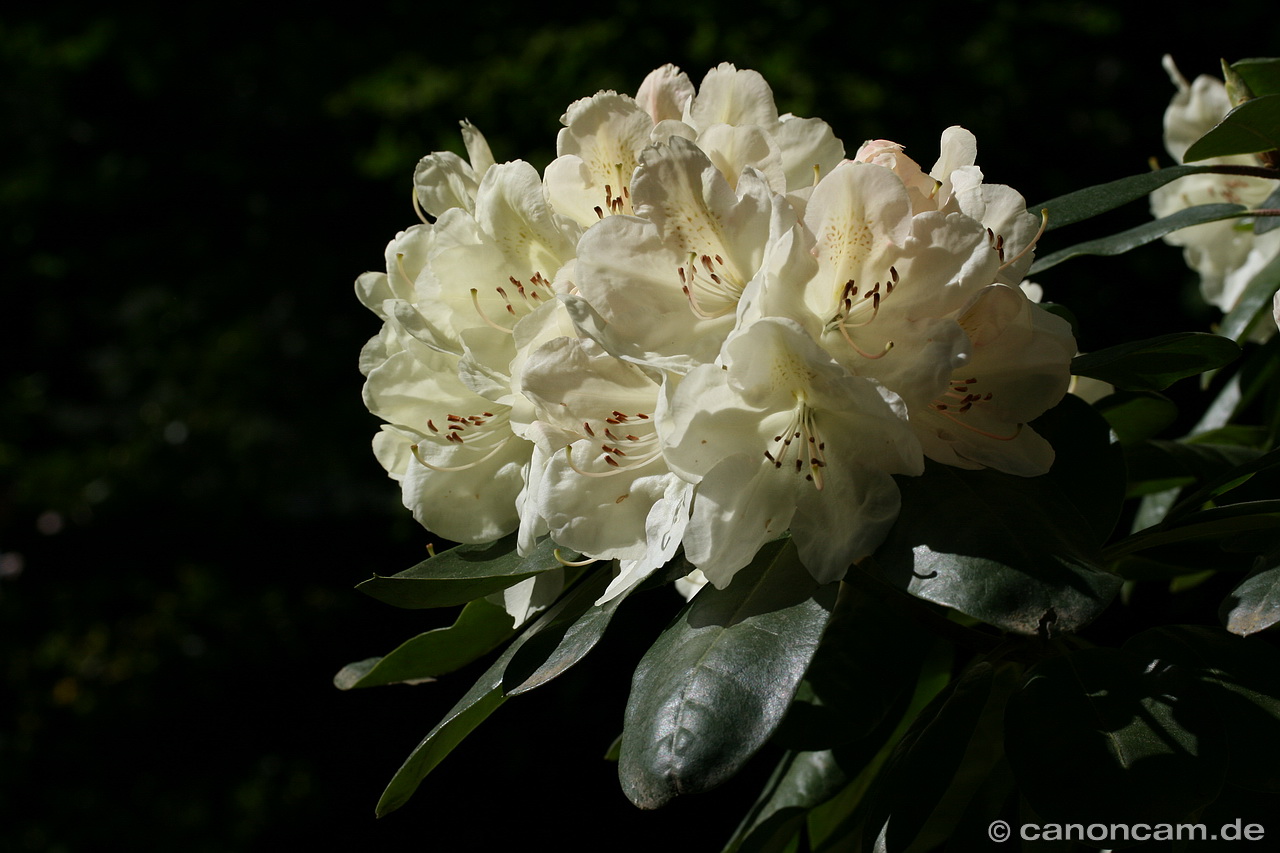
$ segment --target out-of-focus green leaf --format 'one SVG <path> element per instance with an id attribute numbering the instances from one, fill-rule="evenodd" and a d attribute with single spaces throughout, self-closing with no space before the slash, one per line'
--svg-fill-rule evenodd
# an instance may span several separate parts
<path id="1" fill-rule="evenodd" d="M 1206 204 L 1189 207 L 1172 214 L 1115 234 L 1081 243 L 1052 253 L 1036 260 L 1030 270 L 1030 274 L 1041 273 L 1071 258 L 1084 255 L 1111 256 L 1118 255 L 1161 238 L 1177 230 L 1205 223 L 1246 216 L 1246 207 L 1236 204 Z"/>
<path id="2" fill-rule="evenodd" d="M 1034 212 L 1047 211 L 1048 217 L 1047 231 L 1085 220 L 1110 211 L 1130 202 L 1147 197 L 1151 192 L 1179 178 L 1191 175 L 1224 171 L 1222 167 L 1185 165 L 1179 165 L 1130 176 L 1106 183 L 1087 187 L 1036 205 L 1028 205 L 1028 210 Z"/>
<path id="3" fill-rule="evenodd" d="M 1218 368 L 1232 361 L 1240 355 L 1240 347 L 1229 339 L 1208 333 L 1186 332 L 1122 344 L 1077 356 L 1072 360 L 1072 372 L 1111 383 L 1118 388 L 1134 391 L 1162 391 L 1177 380 Z"/>
<path id="4" fill-rule="evenodd" d="M 803 826 L 805 815 L 809 808 L 830 798 L 848 779 L 832 750 L 815 751 L 789 751 L 784 755 L 757 802 L 724 849 L 724 853 L 779 853 L 788 849 Z"/>
<path id="5" fill-rule="evenodd" d="M 1265 553 L 1258 556 L 1250 572 L 1222 603 L 1219 613 L 1228 630 L 1234 634 L 1245 636 L 1264 630 L 1280 622 L 1280 547 L 1272 547 Z"/>
<path id="6" fill-rule="evenodd" d="M 1174 664 L 1199 683 L 1200 694 L 1220 715 L 1228 748 L 1227 781 L 1256 790 L 1280 792 L 1280 765 L 1273 758 L 1280 753 L 1280 652 L 1265 643 L 1241 638 L 1220 629 L 1197 626 L 1167 626 L 1149 630 L 1135 636 L 1124 645 L 1125 652 L 1162 665 Z"/>
<path id="7" fill-rule="evenodd" d="M 626 595 L 618 595 L 601 605 L 593 603 L 602 595 L 610 580 L 610 572 L 598 571 L 586 579 L 570 594 L 560 615 L 525 643 L 515 654 L 503 674 L 503 689 L 507 695 L 516 695 L 542 685 L 566 671 L 584 657 L 601 639 L 614 614 Z"/>
<path id="8" fill-rule="evenodd" d="M 1245 81 L 1252 93 L 1256 96 L 1280 94 L 1280 59 L 1274 58 L 1248 58 L 1231 63 L 1231 69 L 1241 76 Z"/>
<path id="9" fill-rule="evenodd" d="M 1270 312 L 1274 295 L 1280 287 L 1280 256 L 1276 256 L 1256 273 L 1246 286 L 1236 303 L 1220 323 L 1219 332 L 1225 337 L 1239 341 L 1246 337 L 1255 322 L 1271 322 Z"/>
<path id="10" fill-rule="evenodd" d="M 1226 745 L 1221 720 L 1201 703 L 1193 681 L 1172 666 L 1152 666 L 1149 658 L 1112 649 L 1091 648 L 1044 660 L 1031 669 L 1021 690 L 1010 700 L 1006 714 L 1006 748 L 1022 794 L 1044 821 L 1063 823 L 1172 823 L 1185 819 L 1216 796 L 1226 774 Z"/>
<path id="11" fill-rule="evenodd" d="M 1170 425 L 1176 418 L 1178 413 L 1176 405 L 1165 396 L 1151 391 L 1126 391 L 1122 390 L 1100 400 L 1095 405 L 1116 434 L 1121 444 L 1130 445 L 1157 435 Z"/>
<path id="12" fill-rule="evenodd" d="M 1183 159 L 1189 163 L 1209 158 L 1266 152 L 1280 148 L 1280 94 L 1271 94 L 1252 98 L 1231 109 L 1217 125 L 1188 148 Z"/>
<path id="13" fill-rule="evenodd" d="M 944 605 L 1007 631 L 1024 634 L 1074 631 L 1099 615 L 1120 586 L 1120 579 L 1102 569 L 1097 556 L 1118 515 L 1124 487 L 1119 447 L 1109 444 L 1109 429 L 1101 417 L 1082 401 L 1068 397 L 1046 422 L 1046 433 L 1052 433 L 1057 458 L 1049 474 L 1029 479 L 989 470 L 970 471 L 928 462 L 922 476 L 898 478 L 903 504 L 898 520 L 874 558 L 888 581 L 918 597 Z"/>
<path id="14" fill-rule="evenodd" d="M 799 560 L 793 542 L 788 537 L 765 545 L 751 564 L 738 572 L 725 590 L 705 587 L 653 644 L 636 669 L 626 710 L 619 771 L 624 793 L 640 808 L 656 808 L 677 795 L 707 790 L 733 776 L 775 730 L 811 660 L 834 607 L 838 584 L 817 585 Z"/>
<path id="15" fill-rule="evenodd" d="M 1171 522 L 1204 508 L 1205 504 L 1211 501 L 1221 504 L 1244 502 L 1233 498 L 1222 500 L 1258 475 L 1273 479 L 1280 470 L 1280 449 L 1263 454 L 1254 448 L 1235 445 L 1222 445 L 1193 442 L 1159 442 L 1162 448 L 1173 453 L 1182 462 L 1189 462 L 1188 468 L 1203 485 L 1173 506 L 1165 519 Z"/>
<path id="16" fill-rule="evenodd" d="M 528 555 L 523 557 L 516 553 L 516 535 L 512 534 L 498 541 L 483 545 L 462 545 L 436 555 L 411 568 L 391 576 L 376 576 L 356 586 L 360 590 L 385 603 L 404 608 L 425 608 L 455 606 L 507 588 L 525 579 L 544 572 L 564 567 L 555 555 L 556 545 L 546 538 Z"/>
<path id="17" fill-rule="evenodd" d="M 335 686 L 343 690 L 355 688 L 428 680 L 460 668 L 491 651 L 513 634 L 514 626 L 511 618 L 504 609 L 483 599 L 468 603 L 452 626 L 429 631 L 407 641 L 384 657 L 374 658 L 347 665 L 334 678 Z"/>

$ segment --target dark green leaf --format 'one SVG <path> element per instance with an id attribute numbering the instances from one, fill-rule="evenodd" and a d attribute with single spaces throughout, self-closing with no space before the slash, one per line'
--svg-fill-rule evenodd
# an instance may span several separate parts
<path id="1" fill-rule="evenodd" d="M 1072 361 L 1072 373 L 1105 381 L 1125 390 L 1140 391 L 1161 391 L 1177 380 L 1221 367 L 1239 357 L 1240 349 L 1232 340 L 1207 333 L 1185 332 L 1122 344 L 1078 356 Z"/>
<path id="2" fill-rule="evenodd" d="M 1251 571 L 1245 578 L 1225 599 L 1220 609 L 1220 615 L 1229 632 L 1243 636 L 1247 636 L 1266 629 L 1280 622 L 1280 547 L 1272 547 L 1265 553 L 1258 556 Z"/>
<path id="3" fill-rule="evenodd" d="M 1230 312 L 1222 320 L 1218 330 L 1223 336 L 1239 341 L 1246 337 L 1256 322 L 1271 322 L 1272 299 L 1280 285 L 1280 255 L 1267 263 L 1248 283 Z"/>
<path id="4" fill-rule="evenodd" d="M 1280 94 L 1280 59 L 1274 58 L 1249 58 L 1240 60 L 1231 64 L 1231 69 L 1241 76 L 1249 87 L 1250 91 L 1256 96 L 1275 94 Z"/>
<path id="5" fill-rule="evenodd" d="M 1280 792 L 1280 766 L 1273 758 L 1280 753 L 1280 653 L 1266 643 L 1241 638 L 1220 629 L 1195 626 L 1170 626 L 1144 631 L 1125 644 L 1124 651 L 1163 665 L 1174 664 L 1196 681 L 1204 700 L 1216 710 L 1221 718 L 1228 746 L 1228 780 L 1238 785 L 1258 790 Z"/>
<path id="6" fill-rule="evenodd" d="M 1134 534 L 1109 546 L 1106 550 L 1106 558 L 1110 560 L 1129 554 L 1153 548 L 1182 543 L 1222 540 L 1240 533 L 1276 530 L 1280 525 L 1280 500 L 1254 501 L 1218 507 L 1193 513 Z"/>
<path id="7" fill-rule="evenodd" d="M 1098 401 L 1095 406 L 1107 421 L 1122 445 L 1131 445 L 1143 440 L 1153 438 L 1176 420 L 1178 412 L 1174 403 L 1163 395 L 1148 391 L 1125 391 L 1121 390 Z"/>
<path id="8" fill-rule="evenodd" d="M 468 735 L 506 701 L 502 688 L 502 677 L 507 666 L 523 644 L 560 617 L 565 608 L 567 597 L 553 605 L 539 617 L 537 621 L 523 632 L 485 672 L 462 698 L 428 734 L 413 751 L 392 778 L 377 804 L 376 813 L 380 818 L 399 808 L 409 799 L 425 777 Z"/>
<path id="9" fill-rule="evenodd" d="M 1145 198 L 1153 191 L 1179 178 L 1197 174 L 1223 172 L 1223 167 L 1179 165 L 1143 173 L 1082 189 L 1056 198 L 1044 203 L 1028 206 L 1028 210 L 1034 212 L 1048 210 L 1048 231 L 1091 218 L 1119 207 L 1132 201 Z"/>
<path id="10" fill-rule="evenodd" d="M 780 853 L 792 842 L 803 826 L 805 816 L 810 808 L 830 798 L 849 780 L 832 750 L 788 752 L 783 757 L 754 807 L 748 814 L 725 849 L 725 853 Z"/>
<path id="11" fill-rule="evenodd" d="M 907 610 L 920 604 L 896 590 L 878 585 L 893 601 L 873 592 L 874 587 L 856 567 L 846 579 L 833 616 L 793 703 L 774 737 L 775 742 L 792 750 L 821 750 L 865 737 L 909 697 L 932 639 Z"/>
<path id="12" fill-rule="evenodd" d="M 1193 682 L 1173 666 L 1152 666 L 1149 658 L 1112 649 L 1092 648 L 1045 660 L 1030 670 L 1021 691 L 1014 695 L 1007 708 L 1005 745 L 1021 791 L 1034 810 L 1048 822 L 1090 824 L 1179 822 L 1216 797 L 1226 772 L 1226 746 L 1220 719 L 1200 701 Z"/>
<path id="13" fill-rule="evenodd" d="M 434 556 L 409 569 L 391 576 L 376 576 L 356 586 L 362 591 L 383 602 L 405 608 L 423 608 L 455 606 L 507 588 L 525 579 L 544 572 L 562 568 L 554 553 L 557 546 L 546 538 L 528 555 L 523 558 L 516 553 L 516 538 L 514 534 L 495 542 L 483 545 L 462 545 Z"/>
<path id="14" fill-rule="evenodd" d="M 903 505 L 897 522 L 875 557 L 887 580 L 921 598 L 939 603 L 1008 631 L 1025 634 L 1074 631 L 1096 617 L 1115 595 L 1121 580 L 1100 568 L 1098 552 L 1113 526 L 1123 497 L 1123 472 L 1105 422 L 1082 400 L 1067 398 L 1044 422 L 1046 435 L 1050 435 L 1058 456 L 1049 475 L 1027 479 L 988 470 L 968 471 L 928 462 L 922 476 L 898 478 Z"/>
<path id="15" fill-rule="evenodd" d="M 503 675 L 503 689 L 507 695 L 516 695 L 542 685 L 566 671 L 584 657 L 599 641 L 618 607 L 627 595 L 618 595 L 601 605 L 594 604 L 608 586 L 611 576 L 608 571 L 598 571 L 587 578 L 571 593 L 560 616 L 527 641 L 515 654 Z"/>
<path id="16" fill-rule="evenodd" d="M 1254 230 L 1255 236 L 1260 236 L 1280 226 L 1280 216 L 1272 215 L 1255 217 Z M 1259 209 L 1266 210 L 1275 210 L 1280 209 L 1280 183 L 1276 188 L 1261 204 Z"/>
<path id="17" fill-rule="evenodd" d="M 347 689 L 426 680 L 454 671 L 488 653 L 512 635 L 514 628 L 511 618 L 502 607 L 481 599 L 468 603 L 452 626 L 423 633 L 402 644 L 385 657 L 370 659 L 346 666 L 335 676 L 334 683 L 340 689 Z"/>
<path id="18" fill-rule="evenodd" d="M 1041 273 L 1073 257 L 1085 255 L 1112 256 L 1124 253 L 1161 238 L 1177 230 L 1201 224 L 1243 216 L 1247 212 L 1244 206 L 1236 204 L 1206 204 L 1194 206 L 1119 233 L 1081 243 L 1052 253 L 1036 260 L 1030 270 L 1030 274 Z"/>
<path id="19" fill-rule="evenodd" d="M 762 548 L 751 565 L 739 571 L 725 590 L 705 587 L 650 648 L 636 669 L 626 711 L 619 772 L 624 793 L 641 808 L 656 808 L 677 795 L 707 790 L 733 776 L 775 730 L 811 660 L 834 607 L 837 583 L 819 587 L 800 562 L 791 540 L 783 538 Z"/>
<path id="20" fill-rule="evenodd" d="M 1021 668 L 1010 664 L 994 665 L 984 661 L 971 666 L 951 687 L 917 717 L 882 770 L 865 830 L 864 842 L 869 848 L 874 838 L 881 836 L 886 851 L 904 851 L 914 844 L 925 850 L 945 840 L 1003 753 L 1003 719 L 1006 702 L 1021 680 Z"/>
<path id="21" fill-rule="evenodd" d="M 1280 94 L 1269 94 L 1248 100 L 1233 108 L 1217 125 L 1188 148 L 1183 159 L 1188 163 L 1215 157 L 1266 152 L 1280 148 Z"/>
<path id="22" fill-rule="evenodd" d="M 1258 475 L 1274 480 L 1274 475 L 1280 471 L 1280 450 L 1274 450 L 1264 454 L 1251 447 L 1203 443 L 1196 441 L 1154 443 L 1184 464 L 1202 486 L 1173 506 L 1165 518 L 1170 523 L 1203 508 L 1211 501 L 1220 504 L 1241 502 L 1232 493 Z M 1228 500 L 1222 500 L 1226 495 L 1233 495 Z"/>

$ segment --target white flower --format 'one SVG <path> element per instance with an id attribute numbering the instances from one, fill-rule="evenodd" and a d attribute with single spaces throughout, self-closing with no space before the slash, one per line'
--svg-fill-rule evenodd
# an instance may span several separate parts
<path id="1" fill-rule="evenodd" d="M 1236 304 L 1249 281 L 1280 252 L 1280 228 L 1257 237 L 1249 221 L 1233 219 L 1199 225 L 1173 232 L 1164 241 L 1184 248 L 1185 263 L 1199 274 L 1202 297 L 1227 314 Z M 1164 56 L 1164 65 L 1177 91 L 1164 115 L 1165 144 L 1171 156 L 1180 163 L 1188 147 L 1220 122 L 1232 106 L 1223 82 L 1203 74 L 1190 84 L 1179 71 L 1170 56 Z M 1277 186 L 1275 181 L 1245 176 L 1208 174 L 1183 177 L 1151 193 L 1151 211 L 1155 217 L 1163 217 L 1191 206 L 1212 203 L 1235 203 L 1251 208 L 1259 207 Z M 1258 159 L 1250 154 L 1197 161 L 1205 165 L 1259 165 Z"/>
<path id="2" fill-rule="evenodd" d="M 876 383 L 849 374 L 826 354 L 796 322 L 780 318 L 763 318 L 734 337 L 725 347 L 725 364 L 703 364 L 682 379 L 672 396 L 665 446 L 670 468 L 697 484 L 692 516 L 684 538 L 686 558 L 722 589 L 763 544 L 791 530 L 802 561 L 820 583 L 841 578 L 851 564 L 878 547 L 897 515 L 900 498 L 891 474 L 922 472 L 923 460 L 899 398 Z"/>

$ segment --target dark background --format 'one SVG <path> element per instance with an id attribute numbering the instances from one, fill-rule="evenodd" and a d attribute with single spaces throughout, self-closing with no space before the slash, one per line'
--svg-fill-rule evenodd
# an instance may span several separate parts
<path id="1" fill-rule="evenodd" d="M 632 93 L 649 69 L 674 61 L 695 79 L 725 59 L 766 74 L 781 110 L 827 119 L 851 153 L 864 138 L 891 137 L 928 168 L 944 127 L 961 123 L 976 133 L 987 180 L 1016 186 L 1031 202 L 1143 170 L 1162 149 L 1160 116 L 1172 92 L 1159 58 L 1171 51 L 1187 75 L 1217 72 L 1217 60 L 1280 53 L 1280 28 L 1270 2 L 1202 6 L 1194 17 L 1122 12 L 1115 3 L 1058 1 L 820 5 L 787 0 L 692 3 L 628 0 L 583 12 L 515 2 L 455 4 L 463 23 L 447 23 L 448 7 L 420 2 L 354 6 L 336 16 L 259 4 L 196 2 L 157 13 L 53 2 L 0 15 L 0 244 L 3 248 L 0 359 L 0 850 L 271 850 L 289 846 L 488 851 L 543 840 L 560 850 L 719 849 L 769 770 L 767 760 L 725 790 L 646 814 L 630 807 L 602 755 L 619 731 L 631 667 L 679 602 L 662 590 L 628 603 L 601 649 L 561 681 L 504 706 L 394 816 L 375 822 L 372 808 L 386 780 L 477 673 L 463 672 L 432 685 L 339 693 L 330 678 L 344 663 L 383 653 L 449 615 L 391 610 L 351 589 L 374 571 L 391 574 L 421 559 L 430 536 L 414 524 L 368 448 L 378 423 L 361 406 L 357 353 L 379 322 L 356 302 L 350 282 L 381 263 L 384 243 L 413 221 L 410 180 L 417 158 L 435 149 L 462 150 L 456 122 L 466 116 L 486 134 L 498 160 L 525 158 L 541 168 L 553 157 L 557 119 L 569 102 L 608 87 Z M 1048 296 L 1080 314 L 1082 349 L 1210 323 L 1176 250 L 1155 244 L 1116 262 L 1074 261 L 1042 277 Z M 1046 239 L 1046 252 L 1096 233 L 1080 225 Z M 1146 218 L 1141 202 L 1107 220 L 1116 229 Z"/>

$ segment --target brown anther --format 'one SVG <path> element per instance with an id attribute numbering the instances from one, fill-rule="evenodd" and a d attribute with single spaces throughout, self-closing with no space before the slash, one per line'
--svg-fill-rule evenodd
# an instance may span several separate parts
<path id="1" fill-rule="evenodd" d="M 427 425 L 430 430 L 435 433 L 439 433 L 439 430 L 430 419 L 427 421 Z"/>
<path id="2" fill-rule="evenodd" d="M 589 423 L 585 422 L 583 424 L 583 428 L 585 432 L 588 436 L 594 437 L 595 434 Z"/>
<path id="3" fill-rule="evenodd" d="M 617 462 L 611 457 L 606 455 L 604 458 L 607 464 L 613 467 L 620 467 L 618 462 Z"/>
<path id="4" fill-rule="evenodd" d="M 594 206 L 594 211 L 597 215 L 599 219 L 604 219 L 604 212 L 600 206 Z"/>

